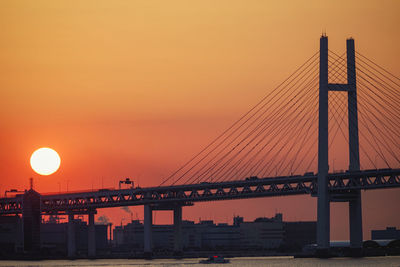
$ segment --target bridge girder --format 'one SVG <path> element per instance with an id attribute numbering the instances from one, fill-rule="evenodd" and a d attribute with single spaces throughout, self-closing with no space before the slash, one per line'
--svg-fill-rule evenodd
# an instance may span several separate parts
<path id="1" fill-rule="evenodd" d="M 150 204 L 177 203 L 189 203 L 205 201 L 214 201 L 292 195 L 308 194 L 317 195 L 317 174 L 307 176 L 292 176 L 273 178 L 266 178 L 251 180 L 245 180 L 215 183 L 205 183 L 190 185 L 185 185 L 115 190 L 102 190 L 93 192 L 47 195 L 41 195 L 41 210 L 43 214 L 57 214 L 77 211 L 82 213 L 86 211 L 101 208 L 128 206 L 134 206 Z M 328 189 L 333 194 L 350 194 L 355 190 L 364 190 L 390 188 L 400 187 L 400 169 L 385 169 L 381 170 L 374 170 L 328 174 Z M 20 214 L 22 210 L 22 195 L 12 198 L 0 198 L 0 215 L 11 214 Z"/>

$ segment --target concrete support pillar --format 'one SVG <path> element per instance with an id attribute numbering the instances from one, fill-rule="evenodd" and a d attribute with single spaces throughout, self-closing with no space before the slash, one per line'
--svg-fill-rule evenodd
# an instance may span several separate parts
<path id="1" fill-rule="evenodd" d="M 349 201 L 349 212 L 350 234 L 350 247 L 353 249 L 361 249 L 363 245 L 362 221 L 362 214 L 361 197 L 361 193 L 362 192 L 358 191 L 357 196 L 353 199 Z"/>
<path id="2" fill-rule="evenodd" d="M 144 205 L 144 255 L 147 259 L 152 257 L 152 207 L 149 205 Z"/>
<path id="3" fill-rule="evenodd" d="M 178 256 L 182 255 L 183 248 L 182 241 L 182 206 L 178 206 L 174 207 L 174 254 Z"/>
<path id="4" fill-rule="evenodd" d="M 88 223 L 89 221 L 88 230 L 88 257 L 92 258 L 96 256 L 96 248 L 95 231 L 94 216 L 94 212 L 90 212 L 88 215 L 89 218 Z"/>
<path id="5" fill-rule="evenodd" d="M 348 39 L 346 43 L 347 47 L 347 77 L 349 89 L 348 92 L 348 110 L 349 144 L 349 171 L 356 171 L 360 170 L 359 147 L 358 122 L 357 93 L 355 59 L 355 50 L 354 39 Z M 361 249 L 363 240 L 362 231 L 362 217 L 361 194 L 360 189 L 355 192 L 356 196 L 349 201 L 350 240 L 350 244 L 352 249 Z"/>
<path id="6" fill-rule="evenodd" d="M 67 250 L 68 249 L 67 253 L 69 258 L 75 258 L 76 256 L 76 250 L 75 231 L 74 220 L 74 216 L 73 214 L 69 214 L 68 217 L 68 234 L 67 238 L 68 244 Z"/>
<path id="7" fill-rule="evenodd" d="M 330 244 L 330 202 L 327 182 L 327 177 L 329 168 L 328 163 L 328 39 L 325 35 L 320 38 L 320 60 L 319 95 L 319 121 L 318 144 L 318 192 L 317 215 L 317 237 L 318 251 L 322 256 L 328 253 Z"/>

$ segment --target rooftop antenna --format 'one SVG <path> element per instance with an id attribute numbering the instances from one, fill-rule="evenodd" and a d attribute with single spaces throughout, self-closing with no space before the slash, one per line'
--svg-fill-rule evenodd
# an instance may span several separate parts
<path id="1" fill-rule="evenodd" d="M 30 190 L 33 190 L 33 178 L 32 177 L 28 180 L 30 180 Z"/>

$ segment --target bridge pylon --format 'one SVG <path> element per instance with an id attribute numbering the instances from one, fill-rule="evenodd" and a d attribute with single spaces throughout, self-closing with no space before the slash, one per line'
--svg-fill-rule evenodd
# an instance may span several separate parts
<path id="1" fill-rule="evenodd" d="M 329 255 L 330 241 L 330 201 L 344 201 L 349 202 L 350 245 L 353 250 L 361 250 L 363 241 L 362 230 L 361 195 L 360 190 L 353 190 L 338 194 L 330 194 L 328 190 L 328 173 L 329 169 L 328 152 L 328 95 L 329 91 L 342 91 L 347 92 L 348 98 L 348 116 L 349 138 L 349 171 L 360 171 L 358 125 L 357 102 L 356 69 L 355 66 L 355 56 L 354 39 L 351 38 L 346 41 L 347 65 L 347 84 L 337 84 L 329 83 L 328 78 L 328 37 L 324 35 L 320 37 L 320 65 L 319 88 L 319 123 L 318 146 L 318 193 L 317 216 L 317 236 L 318 252 L 321 256 L 325 255 Z"/>

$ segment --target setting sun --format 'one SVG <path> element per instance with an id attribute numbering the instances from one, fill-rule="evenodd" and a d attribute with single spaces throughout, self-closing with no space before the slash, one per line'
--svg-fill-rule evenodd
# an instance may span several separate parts
<path id="1" fill-rule="evenodd" d="M 33 170 L 37 173 L 41 175 L 48 175 L 52 174 L 58 170 L 61 161 L 59 156 L 57 152 L 50 148 L 48 148 L 44 147 L 46 148 L 41 148 L 36 150 L 32 155 L 30 159 L 30 163 Z"/>

